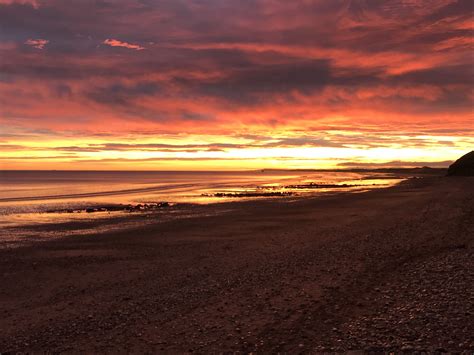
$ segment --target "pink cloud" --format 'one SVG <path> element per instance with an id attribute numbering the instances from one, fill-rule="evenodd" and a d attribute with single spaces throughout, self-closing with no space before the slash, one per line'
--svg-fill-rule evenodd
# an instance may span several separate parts
<path id="1" fill-rule="evenodd" d="M 4 4 L 8 5 L 16 3 L 23 4 L 30 4 L 34 7 L 37 8 L 39 7 L 38 2 L 37 0 L 0 0 L 0 4 Z"/>
<path id="2" fill-rule="evenodd" d="M 49 40 L 41 39 L 28 39 L 25 43 L 25 44 L 33 47 L 39 49 L 44 49 L 44 48 L 49 42 Z"/>
<path id="3" fill-rule="evenodd" d="M 138 45 L 120 41 L 115 39 L 106 39 L 103 43 L 110 46 L 115 47 L 122 47 L 130 49 L 139 50 L 144 50 L 145 48 Z"/>

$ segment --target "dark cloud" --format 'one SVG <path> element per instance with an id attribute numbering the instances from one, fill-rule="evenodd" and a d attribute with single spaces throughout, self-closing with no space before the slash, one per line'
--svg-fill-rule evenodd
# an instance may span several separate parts
<path id="1" fill-rule="evenodd" d="M 57 84 L 54 91 L 59 98 L 71 98 L 73 93 L 72 94 L 72 90 L 70 86 L 66 84 Z"/>
<path id="2" fill-rule="evenodd" d="M 0 151 L 17 151 L 25 149 L 26 147 L 22 145 L 10 144 L 0 144 Z"/>
<path id="3" fill-rule="evenodd" d="M 16 157 L 8 156 L 0 156 L 0 160 L 19 160 L 17 161 L 25 160 L 29 160 L 33 161 L 38 160 L 44 161 L 45 160 L 55 160 L 68 159 L 77 158 L 77 154 L 63 154 L 61 155 L 53 155 L 40 157 L 24 156 L 14 156 Z"/>
<path id="4" fill-rule="evenodd" d="M 132 99 L 139 97 L 154 95 L 161 91 L 161 87 L 158 83 L 145 81 L 143 82 L 138 82 L 131 85 L 126 85 L 118 83 L 106 86 L 107 87 L 98 87 L 91 90 L 84 95 L 90 99 L 98 103 L 118 105 L 128 105 Z"/>
<path id="5" fill-rule="evenodd" d="M 317 90 L 321 90 L 329 83 L 330 77 L 330 73 L 329 62 L 324 60 L 316 60 L 318 61 L 298 62 L 286 64 L 268 65 L 262 65 L 256 64 L 250 68 L 232 71 L 227 75 L 221 78 L 210 80 L 191 81 L 184 79 L 178 80 L 182 84 L 187 84 L 195 90 L 204 94 L 223 98 L 227 100 L 251 104 L 257 103 L 268 95 L 282 93 L 289 93 L 294 90 L 307 93 Z"/>
<path id="6" fill-rule="evenodd" d="M 444 86 L 452 84 L 469 86 L 473 83 L 474 77 L 474 66 L 471 64 L 449 65 L 420 70 L 416 70 L 396 76 L 392 78 L 394 81 L 398 81 L 406 83 L 419 84 L 428 84 L 440 86 Z"/>
<path id="7" fill-rule="evenodd" d="M 73 80 L 85 79 L 93 77 L 97 78 L 110 76 L 113 77 L 121 76 L 125 74 L 112 67 L 107 68 L 99 65 L 92 65 L 85 63 L 78 63 L 74 57 L 70 62 L 66 58 L 48 57 L 49 55 L 44 56 L 22 57 L 14 54 L 15 57 L 7 58 L 0 63 L 0 72 L 4 73 L 14 81 L 14 79 L 39 80 Z"/>
<path id="8" fill-rule="evenodd" d="M 155 143 L 116 143 L 90 144 L 86 146 L 60 146 L 52 148 L 38 148 L 41 150 L 50 150 L 80 152 L 123 151 L 141 151 L 164 152 L 189 152 L 212 151 L 225 151 L 231 149 L 264 148 L 281 148 L 304 147 L 321 147 L 344 148 L 356 146 L 371 147 L 388 147 L 395 141 L 399 141 L 401 137 L 395 136 L 384 136 L 367 134 L 354 136 L 347 136 L 335 134 L 326 134 L 326 137 L 303 136 L 295 137 L 274 138 L 267 136 L 251 137 L 252 141 L 245 143 L 218 143 L 196 144 L 177 144 Z M 434 141 L 418 138 L 404 138 L 404 141 L 410 144 L 410 146 L 426 147 L 432 145 Z M 440 140 L 437 142 L 447 146 L 454 146 L 453 142 Z"/>
<path id="9" fill-rule="evenodd" d="M 461 38 L 470 39 L 474 34 L 474 29 L 457 29 L 452 29 L 436 30 L 419 34 L 415 34 L 411 36 L 410 41 L 413 45 L 422 46 L 430 45 L 435 46 L 443 41 L 447 41 L 451 39 L 457 39 Z"/>
<path id="10" fill-rule="evenodd" d="M 422 23 L 434 23 L 441 20 L 448 19 L 452 21 L 457 18 L 457 19 L 461 18 L 466 19 L 472 19 L 472 15 L 474 10 L 474 3 L 470 0 L 457 0 L 453 1 L 447 1 L 446 5 L 427 15 L 427 16 L 422 19 Z"/>
<path id="11" fill-rule="evenodd" d="M 333 140 L 311 137 L 299 137 L 295 138 L 289 138 L 279 139 L 275 142 L 267 143 L 263 146 L 268 147 L 297 147 L 301 146 L 322 147 L 335 147 L 340 148 L 345 146 L 345 144 L 341 142 L 331 141 Z"/>

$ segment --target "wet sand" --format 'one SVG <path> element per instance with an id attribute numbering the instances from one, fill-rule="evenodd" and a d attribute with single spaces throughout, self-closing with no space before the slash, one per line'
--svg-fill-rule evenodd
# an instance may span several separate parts
<path id="1" fill-rule="evenodd" d="M 64 238 L 0 250 L 0 352 L 62 351 L 89 352 L 289 352 L 411 350 L 473 352 L 474 276 L 474 178 L 427 177 L 411 180 L 394 187 L 355 194 L 346 193 L 297 200 L 279 199 L 202 206 L 200 216 L 148 224 L 121 231 Z"/>

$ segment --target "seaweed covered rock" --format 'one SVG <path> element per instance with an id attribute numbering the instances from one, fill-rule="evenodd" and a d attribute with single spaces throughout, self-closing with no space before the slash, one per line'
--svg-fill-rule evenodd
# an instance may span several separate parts
<path id="1" fill-rule="evenodd" d="M 448 176 L 474 176 L 474 151 L 471 151 L 463 156 L 457 160 L 449 167 L 448 172 Z"/>

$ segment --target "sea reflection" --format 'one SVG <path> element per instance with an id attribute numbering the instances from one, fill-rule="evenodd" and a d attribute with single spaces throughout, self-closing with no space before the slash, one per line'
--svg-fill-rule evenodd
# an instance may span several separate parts
<path id="1" fill-rule="evenodd" d="M 2 172 L 2 183 L 0 199 L 0 227 L 2 231 L 1 241 L 35 238 L 41 234 L 41 238 L 79 234 L 83 235 L 116 229 L 121 229 L 170 219 L 197 215 L 200 209 L 195 206 L 265 198 L 289 199 L 332 193 L 365 191 L 369 189 L 392 186 L 405 178 L 381 173 L 325 172 L 269 171 L 267 172 L 148 172 L 144 173 L 116 172 Z"/>

